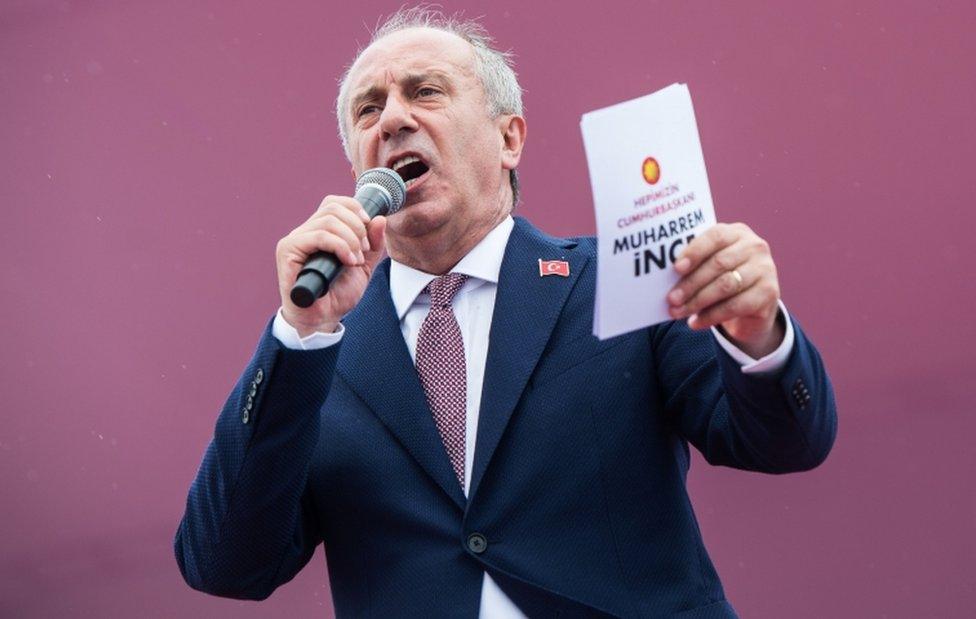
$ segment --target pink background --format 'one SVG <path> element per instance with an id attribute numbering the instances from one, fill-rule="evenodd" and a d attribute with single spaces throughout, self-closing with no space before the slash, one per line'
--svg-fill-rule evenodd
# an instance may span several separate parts
<path id="1" fill-rule="evenodd" d="M 324 195 L 351 191 L 349 169 L 337 144 L 331 107 L 338 73 L 375 20 L 401 3 L 391 2 L 72 2 L 5 0 L 0 8 L 0 171 L 3 340 L 0 369 L 3 402 L 0 435 L 0 617 L 331 616 L 329 589 L 321 550 L 302 573 L 263 604 L 225 600 L 193 592 L 181 581 L 170 545 L 188 489 L 222 403 L 277 303 L 273 254 L 276 241 L 308 216 Z M 581 113 L 683 81 L 691 87 L 719 219 L 746 221 L 772 243 L 785 301 L 819 345 L 833 377 L 840 408 L 839 438 L 828 462 L 811 473 L 776 477 L 708 467 L 697 454 L 689 482 L 706 541 L 730 599 L 744 617 L 969 617 L 976 606 L 973 378 L 973 257 L 975 10 L 970 2 L 644 2 L 451 4 L 483 19 L 503 47 L 516 49 L 530 129 L 523 165 L 523 214 L 555 235 L 591 234 L 595 225 L 578 123 Z"/>

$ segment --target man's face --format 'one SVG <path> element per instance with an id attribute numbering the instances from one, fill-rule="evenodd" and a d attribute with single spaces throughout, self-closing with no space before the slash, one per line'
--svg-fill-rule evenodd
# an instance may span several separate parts
<path id="1" fill-rule="evenodd" d="M 404 208 L 387 220 L 391 255 L 397 243 L 422 242 L 432 234 L 456 243 L 486 233 L 511 207 L 500 198 L 509 181 L 507 171 L 515 166 L 505 151 L 505 124 L 509 117 L 490 118 L 482 85 L 475 69 L 475 54 L 470 44 L 453 34 L 433 29 L 410 29 L 388 35 L 371 45 L 358 59 L 351 71 L 343 120 L 348 128 L 349 153 L 355 175 L 375 166 L 396 169 L 407 181 L 408 193 Z"/>

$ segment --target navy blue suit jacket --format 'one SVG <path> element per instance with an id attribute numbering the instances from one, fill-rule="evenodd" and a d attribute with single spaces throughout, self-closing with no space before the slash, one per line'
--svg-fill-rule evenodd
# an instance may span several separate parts
<path id="1" fill-rule="evenodd" d="M 690 441 L 711 463 L 770 473 L 807 470 L 824 461 L 836 434 L 833 393 L 819 355 L 795 322 L 795 346 L 785 367 L 773 377 L 746 376 L 708 332 L 693 332 L 681 321 L 664 323 L 601 342 L 591 335 L 596 265 L 594 239 L 551 239 L 518 217 L 503 258 L 492 322 L 469 499 L 463 495 L 438 434 L 402 334 L 389 291 L 389 262 L 380 263 L 358 307 L 345 318 L 346 334 L 339 345 L 316 351 L 286 350 L 266 327 L 255 353 L 226 402 L 190 493 L 174 544 L 183 578 L 194 588 L 221 596 L 261 600 L 297 574 L 324 540 L 336 613 L 348 617 L 476 617 L 484 570 L 530 616 L 591 616 L 711 618 L 735 616 L 706 552 L 685 487 Z M 565 259 L 570 265 L 570 277 L 539 277 L 538 259 Z"/>

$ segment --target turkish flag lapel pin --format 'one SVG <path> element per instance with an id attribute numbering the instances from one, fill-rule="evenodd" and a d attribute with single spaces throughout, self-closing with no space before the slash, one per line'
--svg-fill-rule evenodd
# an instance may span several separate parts
<path id="1" fill-rule="evenodd" d="M 567 261 L 557 260 L 542 260 L 540 257 L 539 262 L 539 273 L 540 277 L 551 275 L 558 275 L 564 277 L 569 277 L 570 273 L 569 264 Z"/>

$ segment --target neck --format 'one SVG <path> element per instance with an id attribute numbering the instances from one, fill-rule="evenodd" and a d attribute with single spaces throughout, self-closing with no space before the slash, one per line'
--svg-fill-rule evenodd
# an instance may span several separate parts
<path id="1" fill-rule="evenodd" d="M 391 257 L 401 263 L 424 272 L 436 275 L 446 274 L 490 232 L 510 214 L 512 197 L 510 190 L 501 192 L 492 217 L 456 234 L 455 229 L 450 223 L 421 237 L 412 238 L 407 242 L 403 239 L 388 238 L 387 248 Z"/>
<path id="2" fill-rule="evenodd" d="M 391 257 L 406 265 L 424 272 L 436 275 L 446 274 L 492 230 L 508 215 L 508 211 L 503 211 L 486 225 L 469 230 L 459 238 L 447 238 L 447 235 L 439 235 L 435 238 L 424 238 L 418 251 L 412 252 L 407 248 L 400 247 L 394 250 L 392 244 L 389 248 Z"/>

